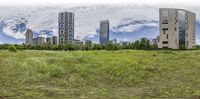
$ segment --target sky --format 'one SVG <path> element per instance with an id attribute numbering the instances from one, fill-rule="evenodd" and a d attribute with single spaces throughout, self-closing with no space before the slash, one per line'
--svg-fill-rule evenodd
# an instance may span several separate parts
<path id="1" fill-rule="evenodd" d="M 58 36 L 58 13 L 60 12 L 67 11 L 74 12 L 75 16 L 75 39 L 84 40 L 91 40 L 98 43 L 99 39 L 99 22 L 102 20 L 109 20 L 110 24 L 110 39 L 115 39 L 115 37 L 118 41 L 134 41 L 139 39 L 143 37 L 150 38 L 148 39 L 155 38 L 159 35 L 159 24 L 158 26 L 159 18 L 159 8 L 177 8 L 189 10 L 196 13 L 197 17 L 197 22 L 196 20 L 197 28 L 197 39 L 196 41 L 199 45 L 200 41 L 199 33 L 200 31 L 198 27 L 200 26 L 199 22 L 200 16 L 200 0 L 0 0 L 0 44 L 3 43 L 22 44 L 25 40 L 25 33 L 28 28 L 32 29 L 34 33 L 34 37 L 39 36 L 45 37 L 54 36 Z"/>

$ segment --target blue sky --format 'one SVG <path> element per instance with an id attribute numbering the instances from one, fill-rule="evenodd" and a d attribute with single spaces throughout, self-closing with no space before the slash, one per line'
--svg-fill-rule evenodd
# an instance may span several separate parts
<path id="1" fill-rule="evenodd" d="M 19 44 L 24 42 L 25 38 L 25 33 L 28 27 L 34 31 L 34 36 L 39 36 L 46 37 L 56 35 L 58 34 L 58 25 L 57 21 L 58 17 L 58 13 L 62 11 L 69 11 L 75 13 L 75 39 L 85 40 L 89 39 L 95 42 L 98 42 L 99 27 L 99 22 L 102 20 L 108 19 L 110 23 L 110 40 L 115 38 L 119 41 L 134 41 L 143 37 L 150 38 L 154 38 L 159 35 L 159 24 L 158 26 L 159 18 L 159 8 L 163 7 L 172 8 L 177 8 L 189 10 L 195 12 L 197 15 L 197 43 L 200 43 L 199 33 L 200 31 L 198 27 L 200 26 L 199 22 L 200 6 L 199 8 L 200 2 L 192 0 L 184 1 L 176 0 L 178 1 L 169 0 L 167 3 L 166 0 L 149 0 L 145 2 L 147 0 L 132 0 L 129 4 L 129 1 L 125 0 L 114 0 L 118 3 L 102 0 L 86 0 L 86 3 L 81 3 L 81 0 L 60 0 L 60 3 L 54 1 L 56 0 L 43 0 L 41 1 L 37 0 L 26 2 L 23 0 L 17 0 L 11 3 L 7 2 L 10 0 L 6 0 L 0 1 L 0 43 L 15 43 Z"/>

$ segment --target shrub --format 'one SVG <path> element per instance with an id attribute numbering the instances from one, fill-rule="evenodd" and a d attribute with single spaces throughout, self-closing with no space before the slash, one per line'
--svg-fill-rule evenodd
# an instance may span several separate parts
<path id="1" fill-rule="evenodd" d="M 9 51 L 13 52 L 17 52 L 17 50 L 15 46 L 14 45 L 10 45 L 8 48 Z"/>

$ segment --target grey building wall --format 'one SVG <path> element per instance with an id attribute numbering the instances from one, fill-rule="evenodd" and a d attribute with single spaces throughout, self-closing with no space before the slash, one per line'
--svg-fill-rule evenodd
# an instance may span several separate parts
<path id="1" fill-rule="evenodd" d="M 52 43 L 53 45 L 57 45 L 57 36 L 53 36 L 52 39 Z"/>
<path id="2" fill-rule="evenodd" d="M 100 24 L 100 44 L 103 44 L 107 42 L 108 40 L 109 42 L 109 21 L 107 20 L 103 20 L 105 21 L 101 21 Z"/>
<path id="3" fill-rule="evenodd" d="M 58 32 L 59 36 L 59 44 L 65 44 L 72 43 L 74 39 L 74 13 L 70 12 L 61 12 L 60 14 L 59 12 L 58 19 L 58 28 L 59 34 Z"/>
<path id="4" fill-rule="evenodd" d="M 40 45 L 44 45 L 45 44 L 44 39 L 43 37 L 37 37 L 37 44 Z"/>
<path id="5" fill-rule="evenodd" d="M 26 38 L 25 43 L 28 45 L 32 45 L 33 33 L 31 29 L 27 29 L 25 36 L 25 40 Z"/>
<path id="6" fill-rule="evenodd" d="M 52 42 L 50 37 L 47 37 L 46 40 L 46 44 L 51 44 L 51 42 Z"/>
<path id="7" fill-rule="evenodd" d="M 191 49 L 195 47 L 195 43 L 196 27 L 196 17 L 195 13 L 188 11 L 180 9 L 162 8 L 159 10 L 160 26 L 160 32 L 158 46 L 160 48 L 164 48 L 181 49 L 179 48 Z"/>
<path id="8" fill-rule="evenodd" d="M 32 40 L 32 44 L 33 46 L 38 45 L 38 41 L 37 38 L 33 38 Z"/>

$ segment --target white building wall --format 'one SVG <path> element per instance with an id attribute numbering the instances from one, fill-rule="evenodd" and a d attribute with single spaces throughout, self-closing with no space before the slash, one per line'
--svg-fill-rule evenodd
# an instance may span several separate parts
<path id="1" fill-rule="evenodd" d="M 190 49 L 194 48 L 195 44 L 196 25 L 196 18 L 195 14 L 189 11 L 178 9 L 163 8 L 159 10 L 160 16 L 159 15 L 160 21 L 159 20 L 160 28 L 160 33 L 159 37 L 158 48 L 165 48 L 178 49 L 180 48 L 179 43 L 179 24 L 180 26 L 179 20 L 180 22 L 179 15 L 180 11 L 184 11 L 185 13 L 185 49 Z M 164 30 L 163 29 L 167 29 L 164 33 Z M 163 23 L 167 23 L 168 24 L 163 24 Z M 166 21 L 167 20 L 169 21 Z"/>

